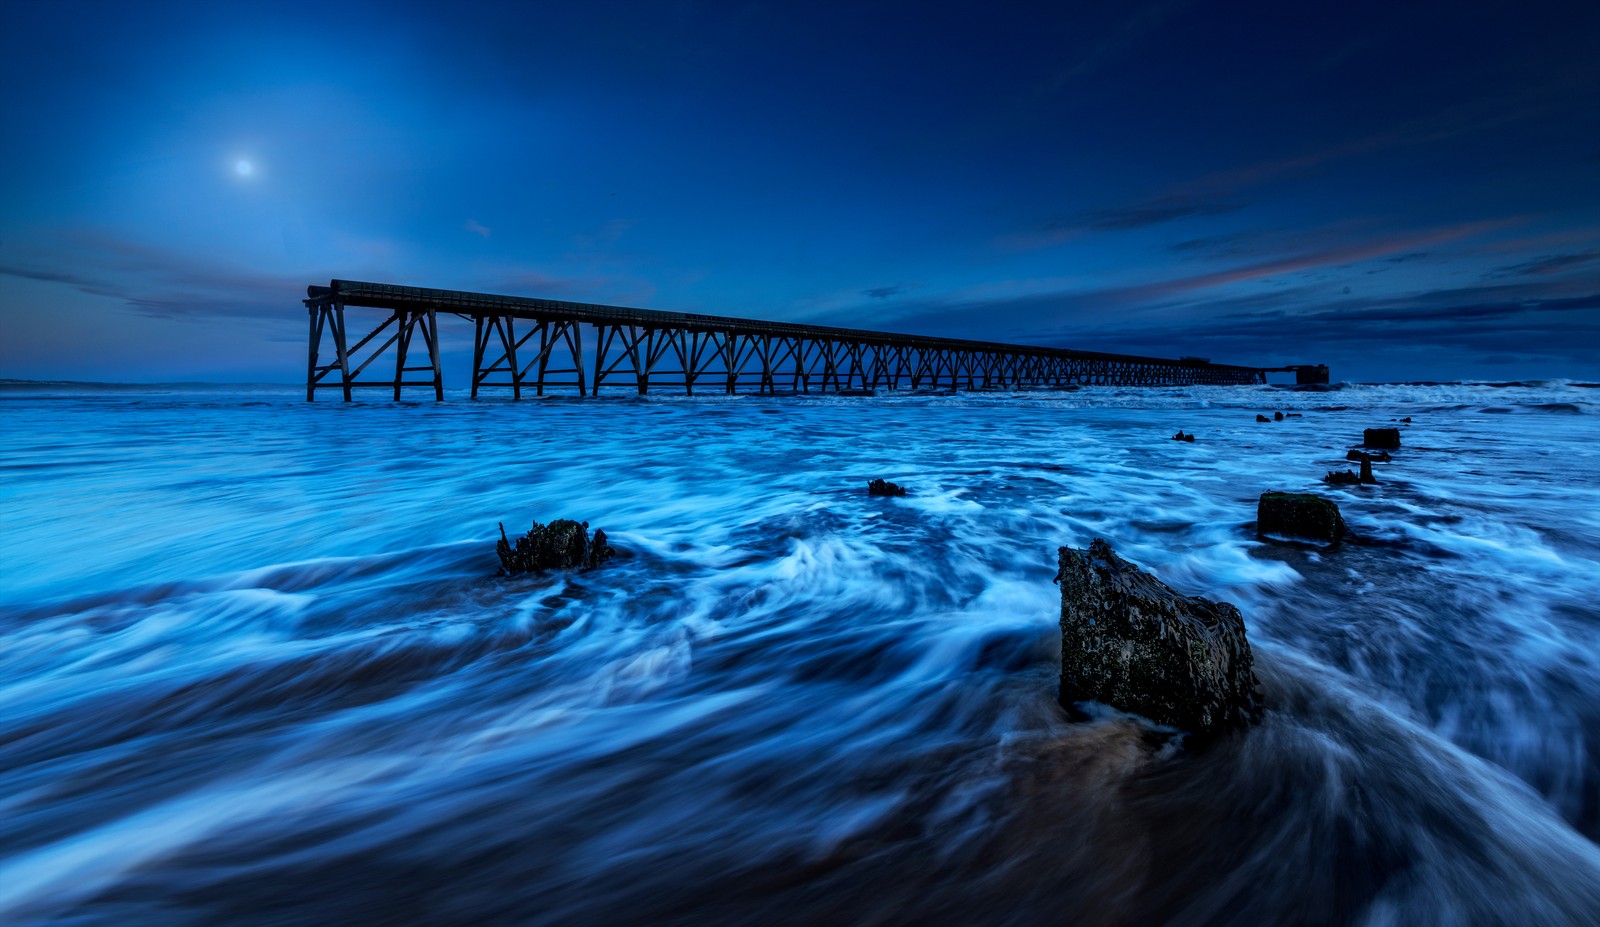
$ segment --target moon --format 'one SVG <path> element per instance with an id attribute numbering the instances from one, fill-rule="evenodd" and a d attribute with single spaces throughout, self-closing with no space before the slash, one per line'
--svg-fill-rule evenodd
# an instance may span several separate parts
<path id="1" fill-rule="evenodd" d="M 237 175 L 241 177 L 248 177 L 252 175 L 254 170 L 254 165 L 248 160 L 244 159 L 240 159 L 235 162 L 234 169 Z"/>

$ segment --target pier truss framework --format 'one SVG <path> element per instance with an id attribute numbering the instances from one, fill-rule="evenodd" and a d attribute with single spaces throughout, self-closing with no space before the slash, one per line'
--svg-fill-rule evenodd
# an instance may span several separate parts
<path id="1" fill-rule="evenodd" d="M 310 286 L 305 304 L 310 314 L 307 401 L 320 390 L 339 390 L 347 402 L 356 388 L 384 388 L 399 400 L 404 387 L 431 387 L 437 400 L 444 398 L 438 316 L 451 313 L 474 323 L 472 397 L 484 389 L 509 389 L 511 394 L 598 396 L 603 388 L 646 395 L 652 388 L 724 393 L 859 392 L 882 390 L 1014 389 L 1101 385 L 1247 384 L 1265 382 L 1266 369 L 1216 364 L 1197 358 L 1167 359 L 911 335 L 336 280 L 328 286 Z M 376 326 L 352 344 L 347 327 L 347 308 L 385 310 Z M 1296 371 L 1302 383 L 1326 379 L 1326 368 L 1272 368 Z"/>

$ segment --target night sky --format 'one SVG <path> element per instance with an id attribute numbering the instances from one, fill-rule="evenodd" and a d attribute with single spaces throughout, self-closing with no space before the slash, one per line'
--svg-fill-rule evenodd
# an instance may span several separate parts
<path id="1" fill-rule="evenodd" d="M 5 144 L 0 152 L 0 376 L 31 379 L 299 381 L 305 365 L 304 286 L 338 277 L 668 309 L 1267 365 L 1325 361 L 1339 380 L 1600 378 L 1600 3 L 943 4 L 537 3 L 79 3 L 12 0 L 0 6 L 0 78 Z M 465 381 L 470 328 L 444 325 L 451 382 Z"/>

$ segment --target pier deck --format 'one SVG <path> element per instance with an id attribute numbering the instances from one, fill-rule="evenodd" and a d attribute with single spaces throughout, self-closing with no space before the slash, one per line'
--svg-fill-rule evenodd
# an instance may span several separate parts
<path id="1" fill-rule="evenodd" d="M 399 399 L 404 387 L 429 387 L 443 400 L 438 315 L 456 315 L 475 324 L 471 396 L 486 388 L 507 389 L 519 400 L 525 390 L 593 397 L 605 386 L 645 395 L 653 388 L 759 393 L 1042 388 L 1087 385 L 1261 384 L 1270 371 L 1294 371 L 1298 382 L 1328 382 L 1326 366 L 1264 368 L 1216 364 L 1202 358 L 1171 359 L 936 337 L 341 280 L 309 287 L 304 302 L 310 317 L 307 401 L 323 389 L 339 390 L 348 402 L 355 388 L 382 387 Z M 387 313 L 369 333 L 350 345 L 346 309 L 378 309 Z M 408 363 L 418 334 L 426 350 L 427 363 Z M 323 363 L 325 341 L 332 343 L 332 362 Z"/>

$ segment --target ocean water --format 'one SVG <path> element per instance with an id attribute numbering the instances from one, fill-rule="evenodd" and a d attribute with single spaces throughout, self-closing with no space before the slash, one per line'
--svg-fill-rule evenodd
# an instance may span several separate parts
<path id="1" fill-rule="evenodd" d="M 976 924 L 1595 924 L 1600 907 L 1600 389 L 1553 383 L 1090 390 L 1054 393 L 599 400 L 304 403 L 296 389 L 8 387 L 0 401 L 0 924 Z M 1262 725 L 1199 751 L 1145 721 L 1105 709 L 1074 723 L 1058 705 L 1056 549 L 1098 537 L 1183 592 L 1228 600 L 1242 608 L 1269 710 Z M 590 573 L 499 577 L 493 539 L 560 516 L 603 527 L 623 556 Z M 1355 537 L 1337 550 L 1260 542 L 1254 536 L 1255 498 L 1266 489 L 1322 491 L 1339 502 Z M 1363 431 L 1409 415 L 1401 449 L 1367 489 L 1322 486 Z M 909 486 L 900 500 L 866 495 L 874 476 Z M 1303 415 L 1268 425 L 1253 416 L 1276 409 Z"/>

